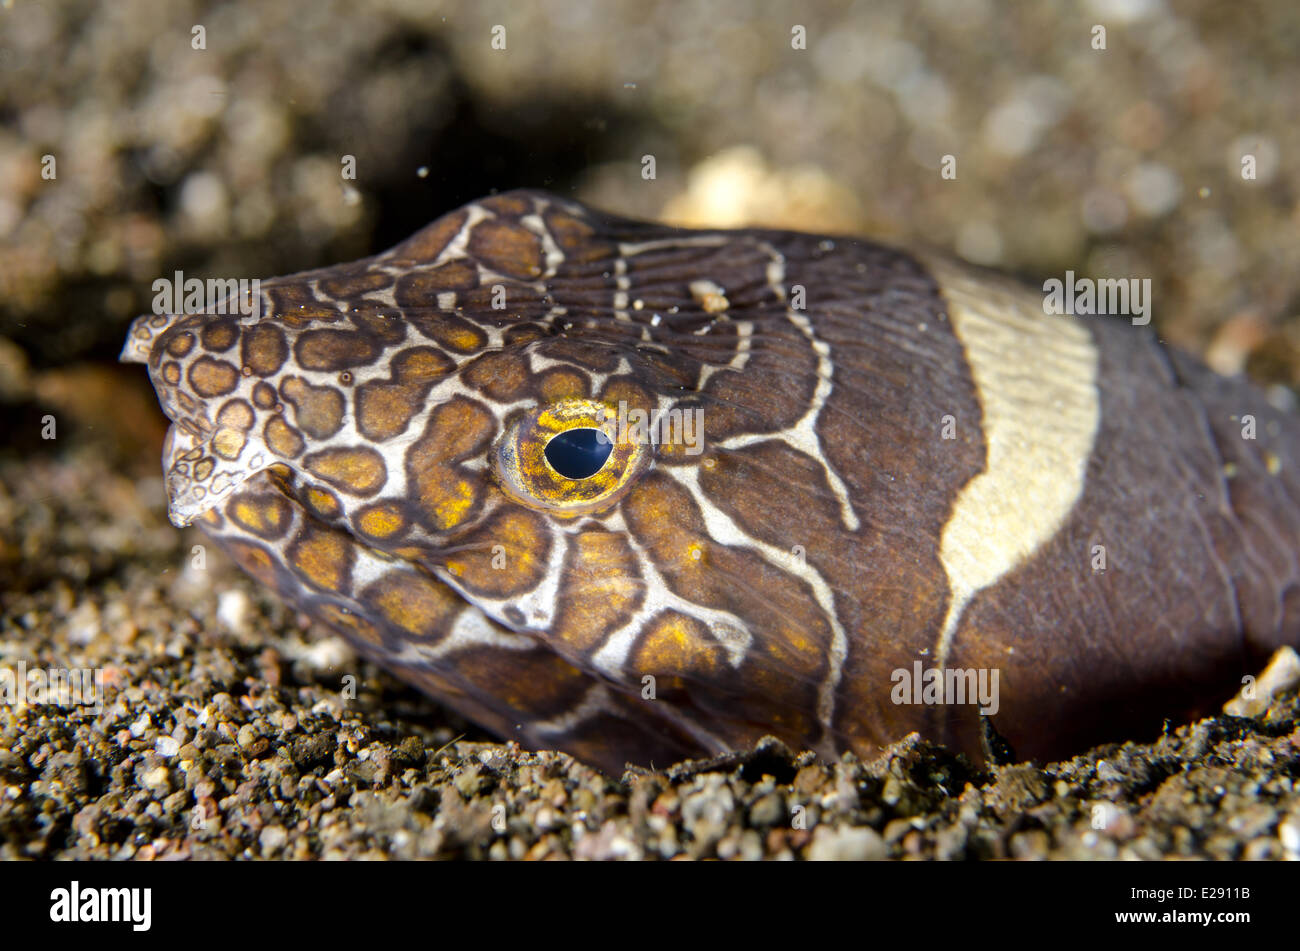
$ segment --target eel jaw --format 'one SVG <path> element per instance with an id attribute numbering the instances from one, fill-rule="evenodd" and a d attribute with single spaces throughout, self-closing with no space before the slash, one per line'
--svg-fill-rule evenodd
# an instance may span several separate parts
<path id="1" fill-rule="evenodd" d="M 188 526 L 210 509 L 220 505 L 246 481 L 278 461 L 258 437 L 242 434 L 243 445 L 234 457 L 214 451 L 227 431 L 219 429 L 211 436 L 200 440 L 173 423 L 167 434 L 162 458 L 168 504 L 168 519 L 178 527 Z"/>

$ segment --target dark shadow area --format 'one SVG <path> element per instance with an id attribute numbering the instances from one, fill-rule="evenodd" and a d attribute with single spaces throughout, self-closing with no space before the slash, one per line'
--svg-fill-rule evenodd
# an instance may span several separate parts
<path id="1" fill-rule="evenodd" d="M 630 158 L 628 143 L 639 141 L 641 119 L 606 101 L 532 101 L 504 110 L 487 110 L 466 98 L 459 98 L 457 112 L 450 124 L 431 138 L 406 143 L 408 169 L 428 168 L 426 178 L 410 173 L 389 178 L 370 188 L 379 210 L 371 244 L 376 252 L 394 244 L 448 210 L 491 193 L 522 187 L 538 187 L 562 193 L 570 192 L 581 172 L 601 162 Z"/>
<path id="2" fill-rule="evenodd" d="M 569 193 L 581 173 L 602 162 L 633 159 L 641 154 L 643 142 L 662 141 L 649 118 L 625 104 L 578 94 L 558 100 L 553 90 L 503 109 L 481 102 L 463 78 L 446 72 L 437 88 L 411 102 L 402 126 L 376 132 L 356 91 L 343 89 L 317 113 L 295 116 L 286 155 L 356 155 L 357 187 L 365 197 L 366 212 L 355 225 L 315 244 L 281 218 L 263 236 L 245 240 L 235 235 L 209 245 L 167 245 L 156 276 L 130 282 L 122 273 L 65 279 L 36 312 L 18 318 L 0 301 L 0 332 L 23 347 L 36 370 L 82 360 L 115 362 L 132 315 L 150 310 L 153 280 L 181 269 L 187 277 L 219 274 L 266 278 L 347 261 L 386 249 L 451 209 L 494 192 L 527 186 Z M 158 185 L 144 173 L 145 154 L 137 148 L 128 153 L 128 206 L 119 212 L 159 220 L 167 231 L 177 213 L 183 184 L 192 171 L 221 170 L 215 139 L 166 185 Z M 412 77 L 438 76 L 438 64 L 450 71 L 453 58 L 440 37 L 403 36 L 378 49 L 372 60 L 385 71 Z M 130 315 L 109 314 L 105 298 L 124 291 L 131 296 Z M 282 163 L 271 186 L 291 170 Z"/>

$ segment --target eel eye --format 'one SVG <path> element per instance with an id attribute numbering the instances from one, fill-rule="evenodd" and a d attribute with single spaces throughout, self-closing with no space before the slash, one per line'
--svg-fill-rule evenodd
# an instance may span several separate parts
<path id="1" fill-rule="evenodd" d="M 562 432 L 551 438 L 544 451 L 544 456 L 553 469 L 565 478 L 573 480 L 586 479 L 600 471 L 610 457 L 613 445 L 612 440 L 601 429 L 585 428 L 574 428 Z"/>
<path id="2" fill-rule="evenodd" d="M 520 503 L 560 514 L 579 515 L 611 504 L 649 463 L 652 455 L 651 447 L 638 437 L 636 430 L 618 426 L 618 408 L 597 400 L 570 398 L 522 413 L 509 420 L 492 456 L 492 468 L 504 492 Z"/>

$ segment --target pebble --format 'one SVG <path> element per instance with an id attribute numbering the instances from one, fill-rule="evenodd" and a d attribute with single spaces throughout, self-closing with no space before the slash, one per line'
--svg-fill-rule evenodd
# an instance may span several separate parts
<path id="1" fill-rule="evenodd" d="M 1282 822 L 1278 831 L 1278 837 L 1288 859 L 1295 860 L 1300 860 L 1300 816 L 1292 815 Z"/>
<path id="2" fill-rule="evenodd" d="M 807 851 L 807 858 L 816 861 L 852 861 L 884 859 L 888 854 L 884 839 L 871 827 L 856 828 L 819 826 L 814 832 L 812 842 Z"/>
<path id="3" fill-rule="evenodd" d="M 249 623 L 252 610 L 252 601 L 243 589 L 233 589 L 220 592 L 217 601 L 217 619 L 226 630 L 236 634 L 247 634 L 249 630 Z"/>
<path id="4" fill-rule="evenodd" d="M 259 842 L 264 853 L 269 855 L 278 851 L 288 842 L 288 832 L 280 825 L 270 825 L 263 828 L 258 835 Z"/>

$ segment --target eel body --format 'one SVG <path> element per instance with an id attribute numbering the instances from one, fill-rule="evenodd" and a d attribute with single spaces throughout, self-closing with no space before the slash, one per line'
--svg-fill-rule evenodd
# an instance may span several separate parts
<path id="1" fill-rule="evenodd" d="M 172 428 L 163 460 L 173 521 L 199 524 L 247 571 L 379 662 L 490 731 L 533 748 L 559 748 L 611 771 L 715 754 L 774 734 L 796 748 L 866 753 L 911 731 L 975 753 L 982 710 L 1021 756 L 1048 758 L 1215 710 L 1280 645 L 1300 642 L 1300 432 L 1248 384 L 1219 377 L 1122 318 L 1046 315 L 1042 293 L 989 273 L 856 240 L 777 231 L 686 231 L 614 217 L 547 193 L 518 190 L 468 204 L 376 257 L 261 282 L 256 314 L 148 314 L 134 322 L 122 359 L 146 364 Z"/>

